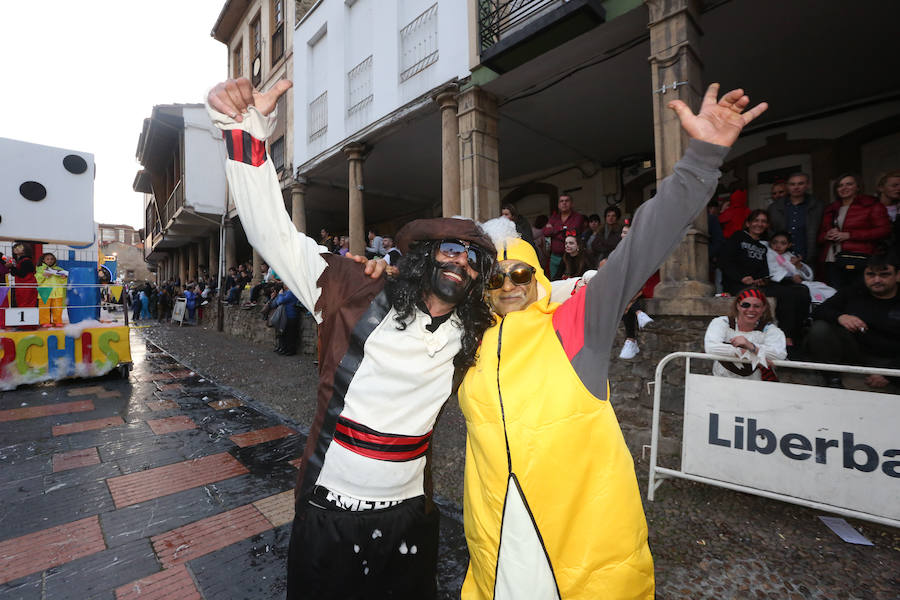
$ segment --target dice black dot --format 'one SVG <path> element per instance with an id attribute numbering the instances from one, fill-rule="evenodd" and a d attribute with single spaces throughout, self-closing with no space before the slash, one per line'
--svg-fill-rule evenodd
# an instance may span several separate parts
<path id="1" fill-rule="evenodd" d="M 26 181 L 20 185 L 19 190 L 21 195 L 28 200 L 37 202 L 45 199 L 47 195 L 47 189 L 41 184 L 34 181 Z"/>
<path id="2" fill-rule="evenodd" d="M 86 161 L 80 156 L 73 154 L 66 155 L 63 160 L 63 165 L 66 170 L 73 174 L 81 174 L 85 172 L 88 166 Z"/>

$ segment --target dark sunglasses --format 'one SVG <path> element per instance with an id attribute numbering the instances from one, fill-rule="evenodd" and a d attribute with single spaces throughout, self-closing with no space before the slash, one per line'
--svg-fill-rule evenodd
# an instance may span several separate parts
<path id="1" fill-rule="evenodd" d="M 479 247 L 462 240 L 441 240 L 437 248 L 440 252 L 450 259 L 454 259 L 461 254 L 466 253 L 468 260 L 468 264 L 473 270 L 480 271 L 480 262 L 481 250 Z"/>
<path id="2" fill-rule="evenodd" d="M 498 270 L 493 273 L 487 281 L 485 285 L 486 289 L 491 290 L 498 289 L 502 287 L 507 276 L 514 285 L 525 285 L 530 284 L 536 271 L 535 267 L 527 266 L 521 266 L 507 271 L 502 271 Z"/>
<path id="3" fill-rule="evenodd" d="M 747 309 L 752 308 L 758 308 L 762 310 L 763 306 L 762 304 L 758 305 L 754 305 L 748 302 L 741 302 L 738 306 L 741 308 Z"/>

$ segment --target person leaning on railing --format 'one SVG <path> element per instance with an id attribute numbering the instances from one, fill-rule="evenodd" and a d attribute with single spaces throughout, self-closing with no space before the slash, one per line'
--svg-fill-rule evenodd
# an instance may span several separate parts
<path id="1" fill-rule="evenodd" d="M 773 381 L 777 381 L 770 359 L 783 360 L 787 355 L 786 341 L 784 332 L 776 326 L 765 294 L 757 288 L 749 288 L 742 291 L 735 297 L 728 315 L 717 317 L 710 322 L 704 338 L 704 347 L 706 353 L 739 358 L 749 358 L 751 363 L 737 363 L 725 360 L 715 362 L 713 366 L 713 374 L 717 376 Z"/>

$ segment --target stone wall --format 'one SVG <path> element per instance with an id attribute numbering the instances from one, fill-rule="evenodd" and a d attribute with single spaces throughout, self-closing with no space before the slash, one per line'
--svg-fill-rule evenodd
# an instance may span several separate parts
<path id="1" fill-rule="evenodd" d="M 637 356 L 628 360 L 617 358 L 625 340 L 624 328 L 620 326 L 611 355 L 609 374 L 611 399 L 628 445 L 633 455 L 642 456 L 644 445 L 650 446 L 655 372 L 660 359 L 673 352 L 702 352 L 704 334 L 711 317 L 703 316 L 665 316 L 655 315 L 655 321 L 636 335 L 640 351 Z M 660 455 L 680 455 L 684 385 L 684 360 L 675 360 L 664 369 L 660 424 Z M 709 372 L 710 363 L 697 361 L 700 369 L 692 368 L 695 372 Z"/>
<path id="2" fill-rule="evenodd" d="M 236 306 L 224 305 L 224 332 L 232 336 L 254 342 L 274 345 L 275 337 L 275 330 L 267 326 L 266 322 L 262 317 L 262 305 L 251 307 L 246 309 Z M 304 355 L 316 357 L 316 324 L 312 315 L 301 309 L 301 337 L 298 351 Z M 205 327 L 216 328 L 216 305 L 212 303 L 204 307 L 200 324 Z"/>

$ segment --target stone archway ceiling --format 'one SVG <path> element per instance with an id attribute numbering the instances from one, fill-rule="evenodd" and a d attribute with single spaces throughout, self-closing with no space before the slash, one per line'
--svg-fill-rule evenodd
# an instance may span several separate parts
<path id="1" fill-rule="evenodd" d="M 719 80 L 726 89 L 742 84 L 756 100 L 768 100 L 772 107 L 756 127 L 885 95 L 900 94 L 900 82 L 892 75 L 900 70 L 900 53 L 896 53 L 897 2 L 889 0 L 856 3 L 809 0 L 718 0 L 705 2 L 700 25 L 704 33 L 699 49 L 707 81 Z M 647 9 L 643 5 L 485 84 L 484 88 L 499 98 L 500 175 L 502 181 L 584 159 L 608 164 L 625 155 L 654 153 Z"/>
<path id="2" fill-rule="evenodd" d="M 428 212 L 441 203 L 441 122 L 437 105 L 429 105 L 409 117 L 401 126 L 391 128 L 362 141 L 370 148 L 363 165 L 366 221 L 374 224 L 393 220 L 406 221 Z M 308 181 L 306 196 L 307 211 L 332 215 L 335 220 L 346 219 L 348 207 L 348 163 L 343 153 L 336 153 L 304 174 Z"/>
<path id="3" fill-rule="evenodd" d="M 708 81 L 715 77 L 725 86 L 744 85 L 756 100 L 769 100 L 772 107 L 756 127 L 885 94 L 899 93 L 900 54 L 893 50 L 897 0 L 869 0 L 865 2 L 823 2 L 819 0 L 710 0 L 702 5 L 700 53 Z M 652 156 L 654 151 L 647 7 L 642 5 L 487 83 L 483 87 L 499 99 L 500 180 L 507 180 L 581 161 L 611 164 L 623 156 Z M 441 205 L 440 115 L 436 105 L 430 103 L 397 125 L 361 141 L 372 147 L 364 166 L 367 222 L 403 221 Z M 345 155 L 339 152 L 302 174 L 310 180 L 306 196 L 308 210 L 341 224 L 346 220 L 348 167 Z"/>

